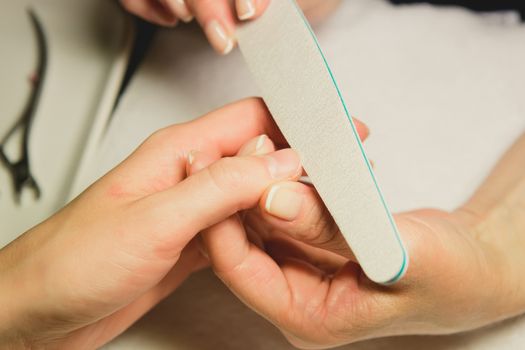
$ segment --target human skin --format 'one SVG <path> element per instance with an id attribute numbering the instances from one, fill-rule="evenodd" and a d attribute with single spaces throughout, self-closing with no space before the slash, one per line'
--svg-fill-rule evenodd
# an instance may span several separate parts
<path id="1" fill-rule="evenodd" d="M 195 237 L 200 231 L 233 215 L 238 211 L 256 206 L 267 187 L 278 181 L 297 179 L 301 172 L 298 156 L 286 145 L 261 99 L 251 98 L 226 106 L 192 122 L 166 128 L 149 137 L 133 154 L 55 215 L 27 232 L 0 251 L 0 349 L 92 349 L 100 347 L 122 332 L 180 285 L 189 274 L 209 264 L 201 254 Z M 218 161 L 197 175 L 187 178 L 187 164 L 198 154 L 208 154 Z M 264 149 L 274 146 L 268 139 L 280 140 L 281 150 L 235 157 L 240 150 L 250 149 L 262 133 L 268 135 L 261 144 Z M 362 136 L 366 136 L 367 128 L 357 120 L 357 127 Z"/>
<path id="2" fill-rule="evenodd" d="M 243 302 L 278 327 L 294 346 L 309 349 L 332 347 L 366 339 L 395 335 L 416 334 L 447 334 L 478 328 L 525 312 L 525 133 L 500 161 L 487 179 L 465 204 L 450 212 L 433 209 L 423 209 L 395 215 L 395 220 L 410 255 L 410 262 L 406 276 L 394 286 L 379 286 L 366 278 L 313 187 L 297 182 L 286 181 L 278 184 L 271 203 L 267 203 L 270 187 L 265 193 L 258 208 L 230 218 L 206 230 L 200 235 L 216 274 Z M 213 163 L 212 158 L 201 154 L 200 170 Z"/>
<path id="3" fill-rule="evenodd" d="M 123 7 L 130 12 L 146 20 L 159 25 L 171 27 L 177 25 L 179 21 L 190 22 L 195 18 L 204 31 L 212 47 L 220 54 L 228 54 L 236 44 L 235 35 L 235 28 L 241 22 L 255 19 L 263 14 L 271 0 L 149 0 L 120 0 Z M 298 0 L 297 2 L 304 12 L 310 23 L 317 24 L 334 12 L 342 0 Z"/>

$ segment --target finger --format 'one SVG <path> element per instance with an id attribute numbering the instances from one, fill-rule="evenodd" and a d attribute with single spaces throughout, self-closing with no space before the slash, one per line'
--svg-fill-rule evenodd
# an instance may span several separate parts
<path id="1" fill-rule="evenodd" d="M 276 225 L 272 225 L 264 218 L 261 215 L 258 208 L 247 210 L 242 222 L 248 232 L 251 228 L 256 228 L 258 235 L 261 239 L 266 252 L 275 259 L 279 260 L 278 257 L 287 255 L 292 256 L 305 261 L 314 266 L 326 272 L 330 273 L 337 270 L 347 263 L 348 259 L 342 256 L 297 240 L 287 235 L 282 233 Z M 282 250 L 287 252 L 281 255 Z"/>
<path id="2" fill-rule="evenodd" d="M 342 235 L 338 227 L 317 193 L 313 187 L 297 182 L 286 181 L 272 185 L 262 197 L 259 205 L 261 217 L 272 229 L 301 242 L 330 251 L 351 260 L 355 261 L 354 255 Z"/>
<path id="3" fill-rule="evenodd" d="M 266 282 L 272 277 L 271 290 L 283 297 L 288 292 L 286 281 L 274 261 L 261 250 L 262 242 L 255 232 L 250 235 L 250 231 L 245 231 L 238 214 L 234 214 L 222 221 L 202 231 L 200 235 L 202 246 L 206 256 L 216 262 L 215 271 L 220 278 L 228 279 L 230 277 L 222 275 L 221 271 L 226 271 L 230 265 L 251 255 L 256 263 L 251 265 L 253 267 L 258 266 L 259 276 L 267 275 Z M 239 156 L 258 154 L 273 150 L 273 144 L 266 135 L 260 135 L 246 143 L 238 152 Z M 192 176 L 213 163 L 213 157 L 199 153 L 194 155 L 193 159 L 188 167 L 188 175 Z M 260 288 L 248 288 L 247 293 L 248 297 L 246 302 L 250 303 L 252 298 L 256 300 L 261 300 L 257 292 Z M 229 276 L 237 281 L 239 277 L 244 280 L 244 276 Z M 274 313 L 284 306 L 275 305 Z M 257 296 L 250 298 L 251 292 L 254 292 Z M 261 305 L 261 310 L 266 309 Z M 245 271 L 250 275 L 250 271 Z"/>
<path id="4" fill-rule="evenodd" d="M 208 40 L 213 48 L 219 53 L 225 55 L 232 51 L 235 45 L 235 20 L 229 0 L 186 0 L 189 7 L 200 25 L 203 29 Z"/>
<path id="5" fill-rule="evenodd" d="M 237 153 L 237 156 L 254 156 L 263 155 L 275 152 L 275 148 L 272 141 L 268 137 L 268 136 L 264 134 L 256 137 L 250 140 L 243 145 Z M 190 176 L 208 167 L 216 161 L 220 159 L 220 155 L 215 153 L 215 155 L 195 150 L 191 150 L 188 155 L 186 166 L 186 175 Z"/>
<path id="6" fill-rule="evenodd" d="M 202 152 L 198 151 L 190 151 L 187 158 L 186 167 L 186 173 L 188 177 L 206 168 L 219 159 L 217 156 L 213 156 L 207 153 Z"/>
<path id="7" fill-rule="evenodd" d="M 272 141 L 267 136 L 263 134 L 252 139 L 243 145 L 237 154 L 237 156 L 247 156 L 262 155 L 274 152 L 275 148 Z M 201 152 L 193 151 L 188 155 L 187 170 L 187 176 L 190 176 L 204 169 L 217 161 L 216 157 Z M 225 227 L 229 227 L 241 224 L 238 221 L 240 216 L 242 222 L 245 221 L 241 218 L 244 216 L 245 212 L 234 214 L 234 215 L 208 229 L 212 231 L 221 231 Z M 249 241 L 253 243 L 258 247 L 263 249 L 264 244 L 261 237 L 257 231 L 248 227 L 245 227 L 245 233 Z M 200 238 L 201 248 L 205 249 L 202 240 Z M 243 229 L 239 226 L 238 229 Z"/>
<path id="8" fill-rule="evenodd" d="M 269 0 L 236 0 L 235 3 L 237 16 L 239 20 L 243 21 L 248 20 L 254 19 L 258 17 L 263 14 L 269 4 Z"/>
<path id="9" fill-rule="evenodd" d="M 275 151 L 275 147 L 272 141 L 268 137 L 268 136 L 264 134 L 260 135 L 243 145 L 237 154 L 239 156 L 246 156 L 251 155 L 249 156 L 262 155 L 267 154 Z"/>
<path id="10" fill-rule="evenodd" d="M 215 271 L 219 277 L 223 277 L 227 280 L 230 277 L 222 275 L 222 271 L 227 270 L 229 265 L 253 255 L 253 259 L 258 262 L 250 266 L 258 266 L 259 271 L 266 271 L 265 274 L 272 277 L 271 290 L 282 298 L 288 292 L 286 282 L 278 267 L 273 260 L 260 249 L 262 243 L 257 234 L 251 234 L 254 236 L 249 238 L 249 232 L 245 230 L 237 213 L 222 221 L 202 231 L 200 235 L 203 248 L 207 257 L 216 263 L 214 267 Z M 244 145 L 239 152 L 239 155 L 259 153 L 265 148 L 274 148 L 269 139 L 264 134 L 251 140 Z M 214 157 L 200 153 L 195 153 L 192 160 L 188 159 L 188 175 L 192 176 L 213 163 Z M 231 276 L 235 280 L 244 279 L 244 276 Z M 256 294 L 259 288 L 249 288 L 248 293 L 255 291 Z M 278 306 L 277 310 L 272 310 L 272 312 L 284 309 L 284 306 Z M 262 300 L 257 295 L 254 300 Z M 247 302 L 250 302 L 252 298 L 248 298 Z M 251 271 L 246 271 L 249 275 Z"/>
<path id="11" fill-rule="evenodd" d="M 284 139 L 261 98 L 247 98 L 215 110 L 200 118 L 190 122 L 171 126 L 158 131 L 152 135 L 124 162 L 107 176 L 114 181 L 106 181 L 110 185 L 102 189 L 112 196 L 124 196 L 129 192 L 135 193 L 140 192 L 144 195 L 166 190 L 182 180 L 186 175 L 186 161 L 188 153 L 193 150 L 205 153 L 218 159 L 224 157 L 236 155 L 240 148 L 249 140 L 259 135 L 264 134 L 281 145 L 285 143 Z M 144 188 L 144 184 L 155 184 Z M 162 173 L 162 182 L 158 179 Z"/>
<path id="12" fill-rule="evenodd" d="M 185 124 L 172 126 L 159 132 L 160 142 L 169 140 L 178 148 L 185 145 L 193 145 L 198 150 L 218 158 L 237 155 L 239 149 L 252 139 L 263 134 L 280 146 L 287 146 L 283 136 L 275 123 L 262 99 L 258 98 L 249 98 L 227 105 L 209 113 L 202 117 Z"/>
<path id="13" fill-rule="evenodd" d="M 324 1 L 316 0 L 297 0 L 299 6 L 300 6 L 309 22 L 314 25 L 320 23 L 324 19 L 328 17 L 338 6 L 342 1 L 340 0 L 322 0 Z"/>
<path id="14" fill-rule="evenodd" d="M 358 134 L 362 142 L 366 140 L 370 135 L 370 130 L 368 126 L 365 123 L 358 119 L 352 116 L 352 120 Z"/>
<path id="15" fill-rule="evenodd" d="M 288 182 L 280 184 L 276 184 L 265 193 L 260 202 L 260 211 L 263 221 L 275 231 L 281 231 L 289 237 L 316 247 L 323 248 L 347 258 L 355 261 L 354 255 L 341 234 L 337 226 L 318 195 L 307 176 L 302 176 L 299 182 Z M 365 141 L 370 136 L 370 131 L 366 124 L 353 117 L 354 124 L 361 140 Z"/>
<path id="16" fill-rule="evenodd" d="M 165 7 L 169 9 L 175 16 L 179 18 L 186 23 L 190 22 L 192 21 L 194 17 L 189 8 L 187 5 L 185 0 L 158 0 L 163 3 Z"/>
<path id="17" fill-rule="evenodd" d="M 177 17 L 172 14 L 162 3 L 157 0 L 120 0 L 120 2 L 125 9 L 131 13 L 142 18 L 146 20 L 160 25 L 167 26 L 173 26 L 177 24 Z"/>
<path id="18" fill-rule="evenodd" d="M 142 227 L 150 233 L 145 238 L 154 242 L 162 242 L 168 253 L 174 252 L 183 247 L 200 231 L 232 215 L 241 210 L 255 206 L 266 187 L 280 179 L 296 179 L 299 175 L 301 166 L 298 157 L 294 151 L 289 149 L 276 152 L 269 155 L 256 157 L 246 157 L 224 158 L 191 176 L 170 189 L 149 196 L 134 203 L 128 216 L 142 221 L 136 223 L 137 227 Z"/>
<path id="19" fill-rule="evenodd" d="M 225 282 L 240 299 L 248 305 L 256 310 L 273 316 L 288 308 L 288 303 L 290 299 L 290 291 L 286 280 L 279 267 L 274 260 L 255 245 L 250 242 L 244 229 L 237 216 L 235 216 L 205 230 L 201 234 L 202 239 L 205 246 L 213 268 L 218 277 Z"/>
<path id="20" fill-rule="evenodd" d="M 193 130 L 204 130 L 200 134 L 190 133 L 193 144 L 197 138 L 199 144 L 204 146 L 199 150 L 212 154 L 218 154 L 221 156 L 231 156 L 236 155 L 241 147 L 251 139 L 264 134 L 281 148 L 287 144 L 282 134 L 275 123 L 262 99 L 258 98 L 249 98 L 228 105 L 210 113 L 205 116 L 187 124 L 187 128 Z"/>
<path id="21" fill-rule="evenodd" d="M 304 250 L 296 249 L 288 252 L 289 256 L 283 256 L 283 250 L 276 248 L 275 244 L 267 247 L 277 255 L 282 264 L 282 269 L 275 261 L 252 242 L 239 219 L 237 214 L 201 232 L 202 240 L 217 276 L 223 280 L 232 290 L 238 296 L 249 306 L 268 317 L 279 326 L 279 320 L 287 317 L 286 313 L 291 309 L 292 303 L 302 304 L 305 299 L 303 295 L 313 289 L 321 294 L 326 285 L 319 289 L 321 281 L 325 281 L 324 273 L 314 268 L 311 264 L 305 263 L 303 259 L 298 260 L 298 256 L 309 248 L 303 245 Z M 261 144 L 260 137 L 250 141 L 243 147 L 244 151 L 250 150 L 257 151 L 259 147 L 253 147 L 254 144 Z M 331 274 L 337 270 L 334 259 L 325 265 L 318 264 Z M 290 281 L 297 282 L 297 289 L 290 286 Z M 329 262 L 325 258 L 323 262 Z"/>
<path id="22" fill-rule="evenodd" d="M 237 155 L 238 156 L 244 156 L 263 155 L 275 152 L 275 147 L 272 141 L 268 137 L 267 135 L 263 134 L 251 140 L 241 147 Z M 264 243 L 257 230 L 251 228 L 245 227 L 245 231 L 249 241 L 256 245 L 259 248 L 264 250 Z M 244 211 L 238 214 L 243 224 L 245 219 L 246 211 Z"/>
<path id="23" fill-rule="evenodd" d="M 180 126 L 173 126 L 160 133 L 177 144 L 199 144 L 204 146 L 199 150 L 211 154 L 217 154 L 217 150 L 221 156 L 233 156 L 249 140 L 259 135 L 266 134 L 273 142 L 277 148 L 288 148 L 289 146 L 276 124 L 262 99 L 258 98 L 248 98 L 222 107 L 202 117 L 184 125 L 184 132 L 179 131 Z M 362 141 L 367 139 L 370 133 L 369 128 L 360 120 L 353 118 L 354 125 Z M 197 134 L 195 130 L 201 131 Z M 175 142 L 181 140 L 184 142 Z"/>
<path id="24" fill-rule="evenodd" d="M 275 151 L 275 148 L 272 141 L 268 137 L 267 135 L 263 134 L 252 139 L 243 145 L 237 154 L 239 156 L 252 156 L 269 154 Z M 188 155 L 187 168 L 187 176 L 190 176 L 206 168 L 218 160 L 217 157 L 201 152 L 193 151 Z M 254 230 L 247 230 L 246 232 L 250 239 L 250 242 L 254 242 L 258 247 L 262 248 L 263 244 L 261 239 Z M 235 218 L 231 217 L 225 220 L 235 220 Z M 244 215 L 244 211 L 243 213 L 234 215 Z"/>
<path id="25" fill-rule="evenodd" d="M 263 241 L 265 250 L 272 258 L 278 262 L 282 261 L 288 257 L 292 257 L 304 261 L 329 275 L 336 273 L 340 269 L 349 261 L 345 258 L 337 254 L 334 254 L 326 250 L 311 246 L 293 239 L 283 239 L 281 236 L 281 239 L 273 239 L 269 241 Z"/>
<path id="26" fill-rule="evenodd" d="M 324 273 L 302 260 L 291 257 L 283 257 L 279 264 L 267 254 L 249 241 L 241 223 L 237 220 L 227 220 L 202 232 L 202 238 L 205 245 L 213 268 L 217 276 L 248 306 L 264 316 L 279 327 L 294 325 L 291 320 L 297 312 L 311 306 L 312 295 L 316 303 L 326 297 L 327 279 Z"/>

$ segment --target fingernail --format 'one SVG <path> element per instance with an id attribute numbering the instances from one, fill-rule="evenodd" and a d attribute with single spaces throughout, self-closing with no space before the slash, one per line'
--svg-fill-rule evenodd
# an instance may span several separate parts
<path id="1" fill-rule="evenodd" d="M 364 129 L 364 133 L 363 137 L 369 137 L 370 135 L 370 129 L 367 124 L 363 123 Z"/>
<path id="2" fill-rule="evenodd" d="M 296 192 L 280 185 L 274 185 L 270 190 L 266 198 L 265 207 L 266 212 L 283 220 L 292 221 L 298 217 L 303 203 L 303 196 Z"/>
<path id="3" fill-rule="evenodd" d="M 295 178 L 301 174 L 301 170 L 300 161 L 298 156 L 293 150 L 289 149 L 284 149 L 265 156 L 264 157 L 267 161 L 267 166 L 272 178 L 280 180 L 291 179 Z"/>
<path id="4" fill-rule="evenodd" d="M 193 165 L 193 164 L 195 160 L 195 151 L 193 150 L 189 152 L 187 156 L 187 162 L 190 166 Z"/>
<path id="5" fill-rule="evenodd" d="M 363 122 L 359 119 L 353 116 L 352 118 L 353 118 L 355 122 L 360 124 L 362 127 L 360 130 L 359 135 L 361 139 L 363 139 L 367 138 L 370 134 L 370 129 L 368 125 Z"/>
<path id="6" fill-rule="evenodd" d="M 256 10 L 253 0 L 237 0 L 236 3 L 236 8 L 239 20 L 247 20 L 254 17 Z"/>
<path id="7" fill-rule="evenodd" d="M 268 137 L 265 135 L 261 135 L 251 140 L 243 146 L 239 152 L 240 157 L 241 156 L 249 156 L 260 155 L 263 148 Z"/>
<path id="8" fill-rule="evenodd" d="M 186 157 L 186 164 L 185 168 L 186 172 L 186 176 L 188 176 L 192 175 L 193 172 L 192 167 L 195 161 L 195 150 L 194 152 L 193 150 L 189 152 Z"/>
<path id="9" fill-rule="evenodd" d="M 234 46 L 234 41 L 232 37 L 227 33 L 225 29 L 217 20 L 212 20 L 206 27 L 206 34 L 211 44 L 215 50 L 224 55 L 228 54 L 232 50 Z"/>
<path id="10" fill-rule="evenodd" d="M 171 0 L 172 5 L 174 11 L 179 18 L 186 23 L 191 22 L 194 18 L 189 9 L 185 1 L 186 0 Z"/>

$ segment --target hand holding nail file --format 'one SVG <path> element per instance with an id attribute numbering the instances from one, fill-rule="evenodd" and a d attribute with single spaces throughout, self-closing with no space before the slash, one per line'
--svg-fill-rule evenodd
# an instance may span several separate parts
<path id="1" fill-rule="evenodd" d="M 360 141 L 333 77 L 311 29 L 294 0 L 273 0 L 263 17 L 239 27 L 237 34 L 239 46 L 273 116 L 290 145 L 300 156 L 304 167 L 323 201 L 330 212 L 365 273 L 374 282 L 384 284 L 394 283 L 401 278 L 407 269 L 408 257 L 392 217 L 385 203 Z"/>

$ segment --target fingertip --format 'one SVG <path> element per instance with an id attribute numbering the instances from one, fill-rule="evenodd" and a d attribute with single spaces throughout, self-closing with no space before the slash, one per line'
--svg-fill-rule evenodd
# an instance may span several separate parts
<path id="1" fill-rule="evenodd" d="M 276 182 L 283 181 L 297 181 L 300 177 L 303 169 L 299 155 L 293 149 L 287 148 L 289 149 L 283 149 L 266 155 L 258 156 L 258 158 L 264 160 L 264 163 L 267 170 L 272 179 Z"/>
<path id="2" fill-rule="evenodd" d="M 262 220 L 271 227 L 271 230 L 309 245 L 326 250 L 349 259 L 355 260 L 354 255 L 340 232 L 332 217 L 314 188 L 299 182 L 283 181 L 270 186 L 261 197 L 259 204 L 259 214 Z"/>
<path id="3" fill-rule="evenodd" d="M 214 49 L 218 53 L 222 55 L 227 55 L 232 51 L 235 46 L 236 41 L 235 40 L 231 30 L 230 30 L 221 22 L 215 19 L 207 23 L 204 30 L 210 44 Z"/>
<path id="4" fill-rule="evenodd" d="M 249 156 L 264 155 L 275 151 L 275 147 L 272 141 L 266 134 L 262 134 L 250 140 L 242 146 L 237 155 L 240 156 Z"/>
<path id="5" fill-rule="evenodd" d="M 214 162 L 214 158 L 212 156 L 200 151 L 195 150 L 191 150 L 186 157 L 186 176 L 190 176 L 208 167 Z"/>
<path id="6" fill-rule="evenodd" d="M 262 15 L 266 9 L 269 3 L 269 0 L 236 0 L 235 4 L 237 16 L 240 21 L 246 21 L 254 19 Z"/>
<path id="7" fill-rule="evenodd" d="M 203 29 L 208 40 L 214 50 L 221 55 L 225 55 L 231 52 L 236 45 L 235 34 L 235 15 L 229 0 L 215 0 L 211 1 L 191 0 L 185 0 L 188 7 L 200 25 Z"/>
<path id="8" fill-rule="evenodd" d="M 187 4 L 185 0 L 162 0 L 166 7 L 167 7 L 179 18 L 183 21 L 183 22 L 188 23 L 192 21 L 194 17 Z"/>
<path id="9" fill-rule="evenodd" d="M 256 9 L 254 0 L 236 0 L 235 4 L 236 8 L 237 15 L 239 20 L 244 21 L 251 19 L 255 16 L 256 13 Z"/>
<path id="10" fill-rule="evenodd" d="M 259 203 L 260 210 L 266 214 L 276 219 L 291 222 L 297 219 L 300 215 L 303 208 L 305 197 L 304 189 L 302 188 L 303 184 L 292 181 L 286 181 L 274 184 L 265 191 Z"/>
<path id="11" fill-rule="evenodd" d="M 358 134 L 361 140 L 361 141 L 365 141 L 369 136 L 370 134 L 370 130 L 368 126 L 365 123 L 358 119 L 354 117 L 352 119 L 355 126 Z"/>

